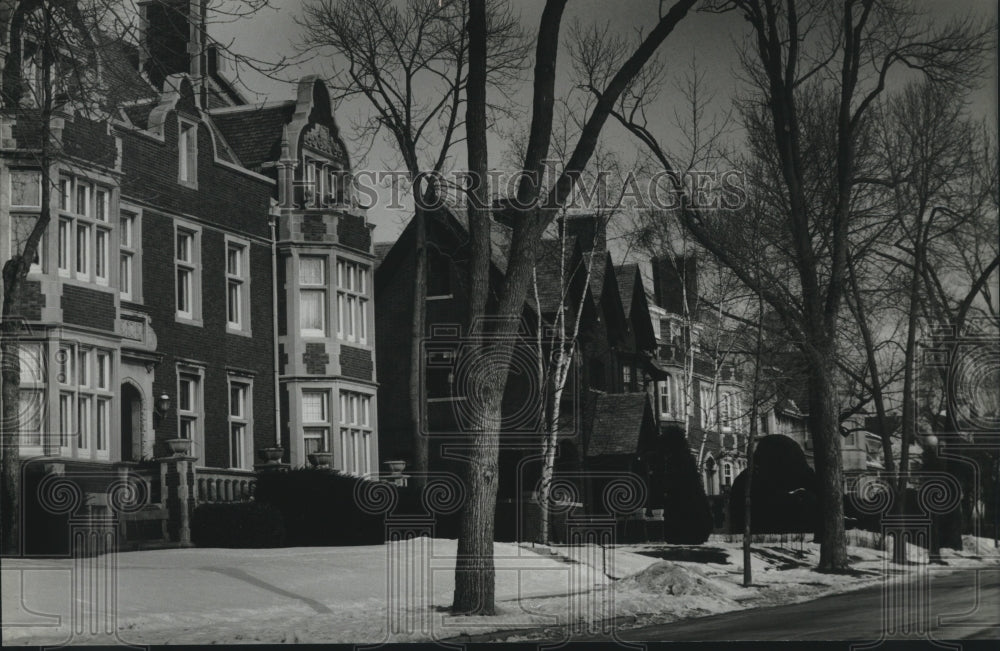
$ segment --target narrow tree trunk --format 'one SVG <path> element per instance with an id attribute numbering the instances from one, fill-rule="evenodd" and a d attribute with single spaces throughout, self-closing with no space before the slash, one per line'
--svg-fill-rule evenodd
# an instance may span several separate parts
<path id="1" fill-rule="evenodd" d="M 19 321 L 13 314 L 19 299 L 22 282 L 27 270 L 22 255 L 16 255 L 3 266 L 3 284 L 4 288 L 2 329 L 0 333 L 0 357 L 2 361 L 2 420 L 0 424 L 2 431 L 2 499 L 0 506 L 2 517 L 2 553 L 6 556 L 16 556 L 20 554 L 20 460 L 19 455 L 20 369 L 18 348 Z"/>
<path id="2" fill-rule="evenodd" d="M 429 440 L 427 434 L 425 419 L 425 411 L 421 393 L 421 376 L 423 372 L 423 361 L 421 357 L 423 353 L 422 341 L 426 334 L 427 259 L 426 242 L 426 212 L 421 204 L 418 188 L 416 182 L 412 190 L 415 201 L 415 274 L 413 280 L 413 304 L 411 328 L 411 349 L 409 375 L 409 397 L 412 431 L 411 430 L 413 483 L 418 487 L 424 484 L 429 465 Z"/>
<path id="3" fill-rule="evenodd" d="M 763 336 L 762 324 L 763 316 L 763 300 L 758 296 L 758 317 L 753 382 L 751 393 L 750 429 L 746 453 L 748 463 L 745 477 L 744 524 L 743 547 L 743 585 L 749 587 L 752 583 L 752 566 L 751 543 L 752 534 L 751 517 L 752 508 L 751 494 L 754 471 L 754 458 L 755 446 L 758 428 L 759 390 Z"/>

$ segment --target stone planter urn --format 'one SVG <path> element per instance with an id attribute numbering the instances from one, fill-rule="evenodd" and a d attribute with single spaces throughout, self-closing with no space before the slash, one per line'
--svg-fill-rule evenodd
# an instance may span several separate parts
<path id="1" fill-rule="evenodd" d="M 269 447 L 258 450 L 258 454 L 263 462 L 273 464 L 279 463 L 283 455 L 283 448 L 279 447 Z"/>
<path id="2" fill-rule="evenodd" d="M 390 460 L 383 462 L 389 469 L 392 474 L 397 475 L 401 473 L 404 469 L 406 465 L 406 461 L 402 460 Z"/>
<path id="3" fill-rule="evenodd" d="M 307 455 L 310 463 L 313 467 L 322 468 L 329 468 L 332 464 L 333 456 L 332 452 L 325 451 L 323 452 L 314 452 Z"/>
<path id="4" fill-rule="evenodd" d="M 190 456 L 192 446 L 192 442 L 190 439 L 182 438 L 175 438 L 173 439 L 168 439 L 166 442 L 174 456 Z"/>

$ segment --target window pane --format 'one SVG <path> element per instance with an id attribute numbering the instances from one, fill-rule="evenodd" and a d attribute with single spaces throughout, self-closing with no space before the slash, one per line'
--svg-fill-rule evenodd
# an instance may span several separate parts
<path id="1" fill-rule="evenodd" d="M 241 275 L 242 261 L 242 248 L 231 244 L 227 249 L 227 273 L 237 276 Z"/>
<path id="2" fill-rule="evenodd" d="M 76 212 L 81 215 L 90 216 L 90 205 L 89 207 L 90 190 L 89 186 L 82 184 L 77 184 L 76 203 Z"/>
<path id="3" fill-rule="evenodd" d="M 120 277 L 119 281 L 120 291 L 123 296 L 130 298 L 132 290 L 132 255 L 127 253 L 122 253 L 120 257 Z"/>
<path id="4" fill-rule="evenodd" d="M 124 247 L 131 248 L 133 244 L 134 215 L 126 213 L 122 213 L 120 220 L 121 232 L 121 246 Z"/>
<path id="5" fill-rule="evenodd" d="M 304 391 L 302 395 L 302 417 L 304 422 L 327 422 L 327 392 L 323 391 Z"/>
<path id="6" fill-rule="evenodd" d="M 304 439 L 306 454 L 329 451 L 328 432 L 327 428 L 304 428 Z"/>
<path id="7" fill-rule="evenodd" d="M 325 285 L 325 259 L 321 257 L 311 256 L 303 256 L 299 258 L 299 281 L 301 285 L 308 285 L 321 286 Z"/>
<path id="8" fill-rule="evenodd" d="M 241 313 L 240 307 L 241 303 L 241 283 L 234 281 L 229 281 L 227 288 L 227 317 L 229 322 L 233 324 L 239 325 L 241 321 L 240 319 Z"/>
<path id="9" fill-rule="evenodd" d="M 191 272 L 186 269 L 177 269 L 177 309 L 182 312 L 189 313 L 191 304 L 190 298 L 191 290 Z"/>
<path id="10" fill-rule="evenodd" d="M 230 388 L 230 416 L 241 418 L 245 416 L 245 403 L 247 390 L 245 386 L 237 384 L 232 384 Z"/>
<path id="11" fill-rule="evenodd" d="M 189 233 L 179 232 L 177 233 L 176 256 L 179 261 L 191 262 L 191 243 L 192 237 Z"/>
<path id="12" fill-rule="evenodd" d="M 108 195 L 106 190 L 98 189 L 95 196 L 96 207 L 95 214 L 96 219 L 103 221 L 107 221 L 108 217 Z"/>
<path id="13" fill-rule="evenodd" d="M 98 388 L 107 390 L 109 388 L 110 380 L 110 356 L 106 353 L 98 353 L 96 358 L 97 360 L 97 384 Z"/>
<path id="14" fill-rule="evenodd" d="M 78 384 L 85 387 L 89 385 L 89 352 L 81 350 L 78 355 Z"/>
<path id="15" fill-rule="evenodd" d="M 107 441 L 109 418 L 109 401 L 105 399 L 97 400 L 97 413 L 96 446 L 98 450 L 107 450 Z"/>
<path id="16" fill-rule="evenodd" d="M 243 467 L 243 453 L 246 425 L 239 423 L 234 423 L 231 427 L 230 452 L 230 467 L 239 468 Z"/>
<path id="17" fill-rule="evenodd" d="M 193 381 L 188 378 L 181 378 L 179 384 L 179 409 L 182 411 L 193 411 Z"/>
<path id="18" fill-rule="evenodd" d="M 72 201 L 72 181 L 68 178 L 61 178 L 59 191 L 60 193 L 60 209 L 64 211 L 71 211 Z"/>
<path id="19" fill-rule="evenodd" d="M 95 274 L 97 278 L 103 279 L 107 279 L 108 246 L 109 238 L 109 233 L 102 229 L 97 229 L 96 234 L 95 249 Z"/>
<path id="20" fill-rule="evenodd" d="M 20 206 L 40 206 L 41 200 L 41 196 L 40 173 L 32 170 L 10 170 L 11 197 L 11 205 Z"/>
<path id="21" fill-rule="evenodd" d="M 77 224 L 77 239 L 76 244 L 77 248 L 76 255 L 76 271 L 80 274 L 89 274 L 88 256 L 90 237 L 90 229 L 88 225 Z"/>
<path id="22" fill-rule="evenodd" d="M 89 447 L 90 411 L 90 398 L 86 397 L 81 397 L 78 402 L 77 437 L 77 447 L 85 449 Z"/>
<path id="23" fill-rule="evenodd" d="M 300 327 L 302 330 L 317 331 L 324 331 L 325 296 L 325 292 L 322 290 L 300 290 Z"/>
<path id="24" fill-rule="evenodd" d="M 60 420 L 60 426 L 59 439 L 61 447 L 68 447 L 69 443 L 69 437 L 73 432 L 74 427 L 73 424 L 74 411 L 73 404 L 73 395 L 64 393 L 60 395 L 60 412 L 59 416 Z"/>
<path id="25" fill-rule="evenodd" d="M 58 265 L 60 269 L 68 271 L 70 269 L 71 247 L 70 235 L 71 229 L 71 224 L 69 220 L 60 219 L 58 230 Z"/>

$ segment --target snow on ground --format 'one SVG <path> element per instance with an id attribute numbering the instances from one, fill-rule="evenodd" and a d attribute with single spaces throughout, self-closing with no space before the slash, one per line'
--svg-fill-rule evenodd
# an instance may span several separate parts
<path id="1" fill-rule="evenodd" d="M 741 544 L 716 535 L 705 546 L 687 547 L 658 544 L 623 545 L 613 549 L 592 545 L 574 547 L 495 544 L 498 617 L 455 617 L 446 612 L 453 595 L 455 540 L 423 538 L 377 546 L 248 550 L 216 549 L 181 549 L 120 553 L 75 566 L 70 559 L 4 560 L 1 567 L 4 644 L 90 643 L 115 640 L 90 634 L 104 618 L 120 640 L 134 644 L 284 642 L 304 643 L 413 641 L 567 624 L 580 627 L 617 618 L 620 623 L 642 625 L 756 606 L 797 601 L 875 584 L 887 576 L 901 576 L 926 564 L 926 552 L 911 547 L 911 566 L 889 564 L 883 551 L 861 546 L 849 547 L 854 572 L 845 575 L 816 573 L 819 546 L 807 541 L 755 543 L 752 563 L 754 586 L 743 588 Z M 946 570 L 1000 562 L 1000 553 L 988 539 L 967 537 L 964 551 L 945 551 Z M 100 588 L 117 583 L 117 606 L 93 606 L 102 599 Z M 117 566 L 113 573 L 101 569 L 106 562 Z M 874 539 L 852 539 L 874 547 Z"/>

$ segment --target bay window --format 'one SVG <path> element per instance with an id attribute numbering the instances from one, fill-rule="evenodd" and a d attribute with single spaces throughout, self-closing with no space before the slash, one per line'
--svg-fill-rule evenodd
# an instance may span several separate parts
<path id="1" fill-rule="evenodd" d="M 326 258 L 321 256 L 299 256 L 299 303 L 300 331 L 303 336 L 316 337 L 324 337 L 326 333 Z"/>

